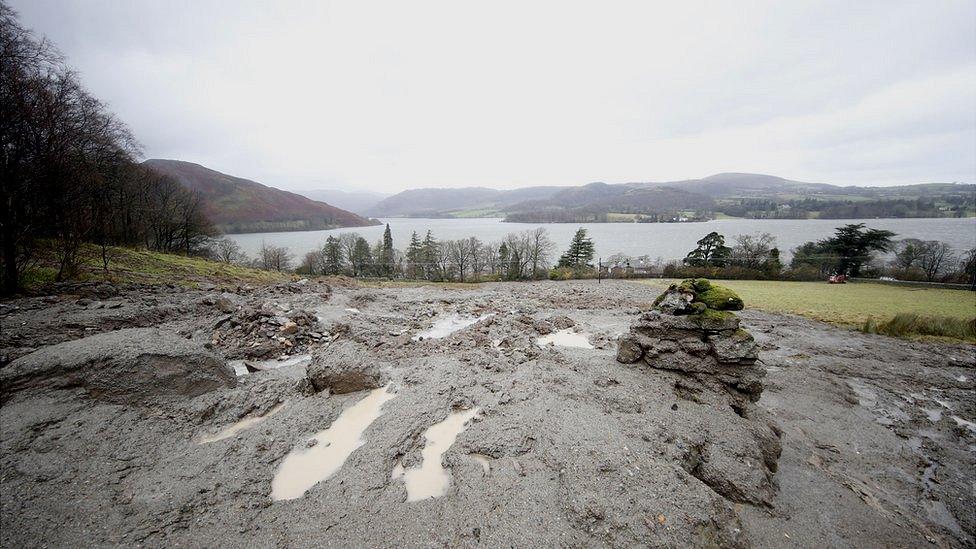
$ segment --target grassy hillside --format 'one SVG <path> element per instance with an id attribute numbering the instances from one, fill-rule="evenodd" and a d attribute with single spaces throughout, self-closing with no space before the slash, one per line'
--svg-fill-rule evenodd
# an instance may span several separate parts
<path id="1" fill-rule="evenodd" d="M 175 284 L 193 287 L 200 283 L 253 284 L 262 284 L 286 281 L 292 279 L 289 274 L 261 270 L 199 258 L 126 248 L 115 247 L 109 248 L 109 269 L 104 271 L 100 248 L 92 245 L 83 245 L 81 252 L 82 259 L 79 271 L 73 279 L 84 281 L 100 281 L 154 284 Z M 57 272 L 52 256 L 42 251 L 38 266 L 28 272 L 25 277 L 27 289 L 31 289 L 54 281 Z"/>

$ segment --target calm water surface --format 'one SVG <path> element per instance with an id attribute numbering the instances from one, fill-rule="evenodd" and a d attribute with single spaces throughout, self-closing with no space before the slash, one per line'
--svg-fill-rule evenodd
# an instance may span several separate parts
<path id="1" fill-rule="evenodd" d="M 694 223 L 605 223 L 561 224 L 504 223 L 495 218 L 452 219 L 390 218 L 380 220 L 390 224 L 395 247 L 405 249 L 414 230 L 422 237 L 429 228 L 437 239 L 456 239 L 475 236 L 485 242 L 499 241 L 509 232 L 519 232 L 541 226 L 546 228 L 560 251 L 565 249 L 578 227 L 586 228 L 595 245 L 597 255 L 605 258 L 617 252 L 632 256 L 648 255 L 665 259 L 682 258 L 696 246 L 695 242 L 713 230 L 723 234 L 730 245 L 735 235 L 768 232 L 774 235 L 785 257 L 789 257 L 792 249 L 805 242 L 831 236 L 835 228 L 845 224 L 862 222 L 872 228 L 892 230 L 901 238 L 916 238 L 948 242 L 958 253 L 976 246 L 976 218 L 829 220 L 768 220 L 728 219 Z M 384 225 L 370 227 L 312 231 L 241 234 L 227 235 L 239 243 L 252 258 L 264 242 L 289 248 L 296 258 L 301 258 L 306 252 L 322 246 L 328 236 L 348 232 L 357 232 L 372 243 L 382 238 Z"/>

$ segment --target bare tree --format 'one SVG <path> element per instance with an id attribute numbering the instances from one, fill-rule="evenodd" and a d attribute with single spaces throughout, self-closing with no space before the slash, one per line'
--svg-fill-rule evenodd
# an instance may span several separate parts
<path id="1" fill-rule="evenodd" d="M 758 270 L 763 268 L 769 259 L 772 251 L 776 246 L 776 240 L 774 236 L 766 231 L 752 235 L 748 234 L 735 235 L 735 243 L 731 249 L 731 264 L 750 269 Z"/>
<path id="2" fill-rule="evenodd" d="M 472 260 L 472 254 L 470 244 L 468 239 L 446 241 L 446 248 L 448 259 L 456 270 L 457 277 L 460 281 L 464 281 Z"/>
<path id="3" fill-rule="evenodd" d="M 246 263 L 247 257 L 237 242 L 227 237 L 213 240 L 211 248 L 213 257 L 218 261 L 225 263 Z"/>
<path id="4" fill-rule="evenodd" d="M 919 267 L 924 274 L 927 281 L 931 281 L 935 280 L 937 276 L 943 273 L 951 264 L 955 262 L 955 255 L 950 247 L 947 243 L 938 241 L 926 241 L 921 243 L 921 253 L 918 259 Z"/>
<path id="5" fill-rule="evenodd" d="M 288 248 L 270 245 L 266 243 L 262 243 L 262 247 L 259 251 L 257 262 L 258 267 L 265 270 L 284 271 L 290 269 L 292 257 Z"/>
<path id="6" fill-rule="evenodd" d="M 540 227 L 535 229 L 528 231 L 526 235 L 528 260 L 531 265 L 531 278 L 539 278 L 540 269 L 548 270 L 555 248 L 555 243 L 549 238 L 547 229 Z"/>

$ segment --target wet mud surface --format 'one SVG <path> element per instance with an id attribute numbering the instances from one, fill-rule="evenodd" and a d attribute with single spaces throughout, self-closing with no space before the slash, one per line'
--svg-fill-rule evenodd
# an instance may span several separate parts
<path id="1" fill-rule="evenodd" d="M 976 528 L 973 473 L 976 468 L 976 359 L 973 346 L 912 342 L 844 330 L 813 321 L 747 309 L 738 315 L 759 344 L 765 387 L 753 417 L 743 417 L 677 372 L 616 362 L 616 340 L 656 295 L 645 286 L 619 281 L 480 285 L 460 289 L 440 287 L 364 288 L 352 283 L 313 281 L 260 288 L 211 288 L 67 286 L 56 295 L 0 302 L 0 381 L 18 380 L 3 392 L 0 420 L 0 543 L 3 547 L 100 545 L 213 547 L 294 546 L 508 546 L 972 547 Z M 167 380 L 199 363 L 213 369 L 211 355 L 224 362 L 234 382 L 172 389 L 153 395 L 154 377 L 134 383 L 106 382 L 108 374 L 145 361 Z M 775 425 L 781 447 L 768 504 L 747 501 L 733 488 L 763 470 L 752 438 L 760 419 Z M 349 391 L 337 394 L 313 383 L 306 372 L 334 346 L 359 357 L 370 370 L 346 379 Z M 119 357 L 95 345 L 50 347 L 107 332 L 145 337 L 146 329 L 186 341 L 186 346 L 155 344 L 152 356 L 140 354 L 136 339 Z M 45 378 L 30 381 L 30 353 L 44 348 L 48 354 L 89 353 L 46 360 Z M 312 466 L 291 468 L 301 455 L 324 456 Z M 58 379 L 54 362 L 76 368 Z M 355 391 L 357 382 L 381 386 Z M 100 371 L 94 383 L 84 368 Z"/>

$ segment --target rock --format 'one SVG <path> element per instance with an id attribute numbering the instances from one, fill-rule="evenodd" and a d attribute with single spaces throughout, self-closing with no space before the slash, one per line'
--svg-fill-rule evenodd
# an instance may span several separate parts
<path id="1" fill-rule="evenodd" d="M 55 389 L 81 387 L 94 397 L 121 404 L 146 404 L 156 397 L 192 397 L 224 387 L 232 387 L 237 383 L 234 371 L 215 355 L 201 346 L 172 333 L 150 328 L 137 328 L 113 331 L 43 348 L 14 361 L 0 372 L 0 400 L 6 401 L 20 391 L 39 389 Z"/>
<path id="2" fill-rule="evenodd" d="M 316 391 L 328 390 L 335 394 L 340 394 L 378 388 L 382 385 L 382 376 L 379 366 L 364 347 L 347 340 L 340 340 L 326 348 L 316 351 L 312 356 L 311 362 L 307 367 L 307 375 Z"/>
<path id="3" fill-rule="evenodd" d="M 113 285 L 109 283 L 102 283 L 97 285 L 94 289 L 95 295 L 101 299 L 105 299 L 110 298 L 116 296 L 118 292 L 117 288 Z"/>
<path id="4" fill-rule="evenodd" d="M 576 325 L 574 320 L 566 316 L 562 315 L 557 316 L 553 317 L 549 320 L 557 330 L 561 330 L 565 329 L 570 328 Z"/>
<path id="5" fill-rule="evenodd" d="M 643 356 L 644 352 L 635 335 L 631 334 L 626 334 L 620 338 L 618 342 L 617 361 L 626 364 L 632 364 L 638 362 Z"/>
<path id="6" fill-rule="evenodd" d="M 280 332 L 285 335 L 291 335 L 297 333 L 299 330 L 298 324 L 294 322 L 289 320 L 284 323 L 279 329 Z"/>
<path id="7" fill-rule="evenodd" d="M 682 290 L 677 286 L 673 285 L 657 298 L 654 303 L 655 309 L 668 314 L 680 314 L 691 309 L 691 304 L 694 299 L 694 294 L 690 292 Z"/>
<path id="8" fill-rule="evenodd" d="M 224 296 L 219 296 L 214 302 L 214 306 L 221 312 L 225 314 L 229 314 L 235 312 L 237 308 L 233 301 L 231 301 L 228 297 Z"/>
<path id="9" fill-rule="evenodd" d="M 544 320 L 539 320 L 532 323 L 534 330 L 538 333 L 542 335 L 546 335 L 552 333 L 553 329 L 552 325 L 548 322 Z"/>
<path id="10" fill-rule="evenodd" d="M 758 356 L 758 347 L 752 335 L 748 332 L 739 328 L 730 335 L 710 335 L 708 339 L 712 352 L 719 362 L 725 363 L 754 362 Z"/>

